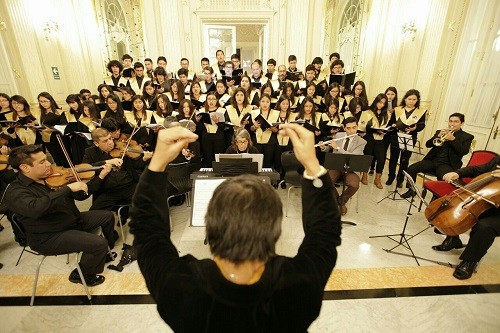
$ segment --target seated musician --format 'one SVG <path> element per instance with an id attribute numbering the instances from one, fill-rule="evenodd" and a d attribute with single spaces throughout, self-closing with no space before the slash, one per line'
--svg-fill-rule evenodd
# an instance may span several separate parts
<path id="1" fill-rule="evenodd" d="M 442 180 L 445 174 L 462 167 L 462 157 L 468 153 L 474 136 L 462 130 L 464 119 L 464 115 L 459 113 L 454 113 L 449 116 L 448 124 L 450 128 L 439 131 L 436 131 L 435 135 L 426 142 L 426 147 L 431 148 L 428 154 L 424 157 L 422 161 L 412 164 L 408 169 L 408 173 L 415 182 L 416 177 L 419 172 L 434 172 L 439 180 Z M 401 195 L 402 198 L 409 198 L 415 196 L 416 193 L 411 189 Z M 439 138 L 443 141 L 442 145 L 436 145 L 435 139 Z"/>
<path id="2" fill-rule="evenodd" d="M 94 146 L 86 149 L 83 159 L 83 163 L 88 163 L 94 166 L 98 166 L 106 164 L 112 165 L 117 170 L 112 170 L 108 176 L 104 181 L 100 189 L 94 194 L 93 203 L 89 210 L 111 209 L 119 205 L 125 205 L 130 204 L 139 177 L 146 165 L 146 163 L 151 157 L 153 153 L 147 152 L 137 159 L 132 159 L 127 156 L 123 156 L 123 158 L 113 158 L 110 154 L 115 147 L 115 143 L 111 134 L 106 128 L 97 128 L 91 133 Z M 123 210 L 122 222 L 127 220 L 128 214 Z"/>
<path id="3" fill-rule="evenodd" d="M 26 231 L 28 243 L 32 249 L 45 255 L 54 255 L 78 252 L 84 252 L 79 263 L 88 286 L 95 286 L 104 282 L 104 277 L 98 274 L 103 271 L 105 262 L 113 260 L 110 255 L 107 259 L 108 246 L 113 249 L 116 238 L 114 230 L 114 215 L 108 211 L 97 211 L 79 212 L 74 200 L 85 200 L 100 187 L 111 170 L 111 165 L 104 165 L 99 174 L 87 183 L 79 182 L 74 182 L 55 190 L 48 187 L 43 181 L 52 173 L 52 167 L 45 154 L 38 145 L 27 145 L 13 149 L 9 157 L 9 164 L 15 169 L 20 171 L 17 177 L 6 190 L 5 201 L 8 209 L 14 213 Z M 70 273 L 69 280 L 74 283 L 82 283 L 76 269 Z M 105 238 L 91 232 L 101 226 Z"/>
<path id="4" fill-rule="evenodd" d="M 232 145 L 226 150 L 226 154 L 239 154 L 243 153 L 260 154 L 259 150 L 255 147 L 254 147 L 249 133 L 246 129 L 243 128 L 236 130 L 233 140 Z"/>
<path id="5" fill-rule="evenodd" d="M 467 279 L 471 277 L 477 267 L 479 262 L 493 243 L 496 237 L 500 236 L 500 207 L 493 207 L 492 207 L 479 216 L 477 222 L 472 228 L 469 241 L 460 257 L 462 261 L 455 270 L 453 276 L 458 279 Z M 497 156 L 487 163 L 482 165 L 465 167 L 453 172 L 446 173 L 443 177 L 445 181 L 450 182 L 459 178 L 469 177 L 473 178 L 486 173 L 490 173 L 494 176 L 500 178 L 500 156 Z M 431 247 L 437 251 L 448 251 L 464 247 L 459 236 L 447 236 L 441 244 Z"/>
<path id="6" fill-rule="evenodd" d="M 367 142 L 364 139 L 357 135 L 357 127 L 358 129 L 356 118 L 350 117 L 345 119 L 343 124 L 344 132 L 336 133 L 333 138 L 341 140 L 335 141 L 333 139 L 329 145 L 320 145 L 322 151 L 327 152 L 332 152 L 344 154 L 349 154 L 362 155 Z M 346 190 L 339 196 L 336 187 L 334 193 L 340 206 L 342 215 L 347 214 L 347 209 L 346 204 L 351 197 L 356 193 L 359 188 L 360 179 L 358 174 L 354 172 L 349 172 L 345 173 L 341 170 L 329 170 L 330 177 L 334 183 L 343 175 L 346 186 Z"/>

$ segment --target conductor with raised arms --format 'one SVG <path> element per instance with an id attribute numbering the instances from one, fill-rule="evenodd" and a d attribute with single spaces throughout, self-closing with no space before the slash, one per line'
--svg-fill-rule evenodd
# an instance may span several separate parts
<path id="1" fill-rule="evenodd" d="M 181 127 L 164 129 L 159 132 L 157 146 L 150 164 L 141 177 L 133 200 L 131 230 L 135 237 L 134 244 L 138 250 L 138 262 L 152 296 L 158 305 L 159 314 L 175 332 L 222 332 L 226 331 L 251 332 L 304 332 L 319 314 L 325 285 L 336 262 L 341 231 L 339 208 L 334 200 L 331 180 L 325 169 L 318 163 L 314 146 L 314 134 L 296 124 L 282 124 L 279 133 L 290 137 L 298 160 L 302 163 L 305 169 L 302 187 L 302 219 L 305 236 L 296 256 L 292 258 L 277 255 L 275 251 L 276 243 L 281 233 L 282 203 L 275 190 L 255 176 L 245 175 L 227 179 L 215 191 L 209 203 L 205 217 L 207 238 L 213 258 L 200 260 L 189 254 L 181 257 L 170 239 L 169 216 L 165 203 L 169 194 L 165 192 L 167 181 L 166 167 L 179 153 L 186 144 L 197 140 L 197 135 Z"/>

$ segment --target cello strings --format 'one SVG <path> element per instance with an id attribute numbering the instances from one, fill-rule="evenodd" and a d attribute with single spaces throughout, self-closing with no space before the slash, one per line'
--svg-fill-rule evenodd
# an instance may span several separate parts
<path id="1" fill-rule="evenodd" d="M 471 191 L 465 187 L 456 182 L 452 181 L 451 180 L 451 184 L 452 184 L 467 192 L 473 196 L 477 196 L 483 200 L 496 207 L 499 207 L 499 204 L 497 204 L 494 202 L 490 200 L 475 192 Z"/>

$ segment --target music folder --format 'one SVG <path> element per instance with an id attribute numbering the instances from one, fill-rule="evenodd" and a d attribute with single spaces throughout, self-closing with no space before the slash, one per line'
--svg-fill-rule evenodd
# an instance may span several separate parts
<path id="1" fill-rule="evenodd" d="M 292 123 L 296 123 L 301 125 L 305 128 L 312 132 L 321 131 L 319 128 L 312 124 L 307 121 L 306 121 L 299 119 L 299 120 L 291 122 Z"/>
<path id="2" fill-rule="evenodd" d="M 197 115 L 201 116 L 201 122 L 208 124 L 211 124 L 212 122 L 210 115 L 208 112 L 201 112 L 199 111 L 195 113 L 197 114 L 195 115 L 199 116 Z"/>
<path id="3" fill-rule="evenodd" d="M 260 82 L 251 82 L 251 85 L 257 89 L 260 89 L 262 87 L 262 83 Z"/>
<path id="4" fill-rule="evenodd" d="M 232 76 L 228 76 L 224 75 L 222 76 L 222 80 L 227 84 L 228 81 L 234 81 L 234 85 L 239 86 L 241 82 L 241 75 L 234 75 L 234 71 Z"/>
<path id="5" fill-rule="evenodd" d="M 286 75 L 286 79 L 288 79 L 292 81 L 299 81 L 300 79 L 300 75 L 302 75 L 302 72 L 300 71 L 295 72 L 287 71 Z"/>
<path id="6" fill-rule="evenodd" d="M 259 122 L 261 126 L 260 127 L 263 131 L 268 130 L 266 129 L 270 128 L 274 126 L 266 120 L 262 115 L 263 114 L 258 114 L 260 115 L 256 116 L 254 120 Z"/>
<path id="7" fill-rule="evenodd" d="M 356 72 L 350 72 L 352 73 L 344 74 L 330 74 L 329 81 L 329 85 L 330 85 L 335 82 L 342 86 L 349 88 L 350 87 L 354 84 L 355 80 Z"/>

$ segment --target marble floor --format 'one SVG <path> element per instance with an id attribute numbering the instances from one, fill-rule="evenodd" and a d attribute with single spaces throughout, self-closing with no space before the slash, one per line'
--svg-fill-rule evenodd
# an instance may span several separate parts
<path id="1" fill-rule="evenodd" d="M 463 281 L 453 278 L 451 265 L 459 263 L 460 249 L 445 253 L 432 251 L 431 246 L 442 241 L 444 237 L 434 233 L 428 226 L 422 212 L 413 207 L 405 233 L 416 236 L 409 241 L 415 255 L 419 257 L 419 266 L 408 250 L 401 246 L 393 250 L 404 255 L 386 252 L 398 244 L 409 206 L 408 201 L 387 199 L 379 203 L 392 188 L 376 189 L 371 175 L 369 186 L 362 185 L 358 193 L 348 204 L 348 212 L 344 219 L 355 222 L 356 226 L 344 225 L 338 261 L 326 287 L 321 315 L 310 327 L 310 332 L 347 331 L 422 332 L 445 330 L 460 332 L 500 332 L 500 320 L 497 315 L 500 309 L 500 241 L 494 244 L 471 279 Z M 94 301 L 92 306 L 86 305 L 82 286 L 67 282 L 74 260 L 67 264 L 65 256 L 49 257 L 43 264 L 34 307 L 27 307 L 38 257 L 29 253 L 24 254 L 18 266 L 14 266 L 22 249 L 14 241 L 10 223 L 5 219 L 1 219 L 5 230 L 0 233 L 0 262 L 5 265 L 0 271 L 0 332 L 62 332 L 69 331 L 86 332 L 98 330 L 132 332 L 138 331 L 169 332 L 168 328 L 158 316 L 136 263 L 128 264 L 122 272 L 105 269 L 106 283 L 91 289 Z M 202 243 L 205 236 L 203 227 L 190 227 L 190 208 L 185 205 L 172 208 L 174 227 L 172 238 L 181 255 L 191 253 L 200 258 L 210 258 L 208 247 Z M 283 231 L 276 249 L 280 255 L 294 256 L 302 240 L 300 189 L 292 189 L 288 217 L 283 218 Z M 370 236 L 394 234 L 393 240 L 386 237 L 369 238 Z M 280 195 L 285 203 L 287 190 L 278 189 Z M 132 238 L 126 225 L 127 243 L 131 244 Z M 90 204 L 87 200 L 78 207 L 83 210 Z M 467 235 L 462 235 L 462 242 L 467 243 Z M 122 248 L 119 243 L 114 250 Z"/>

